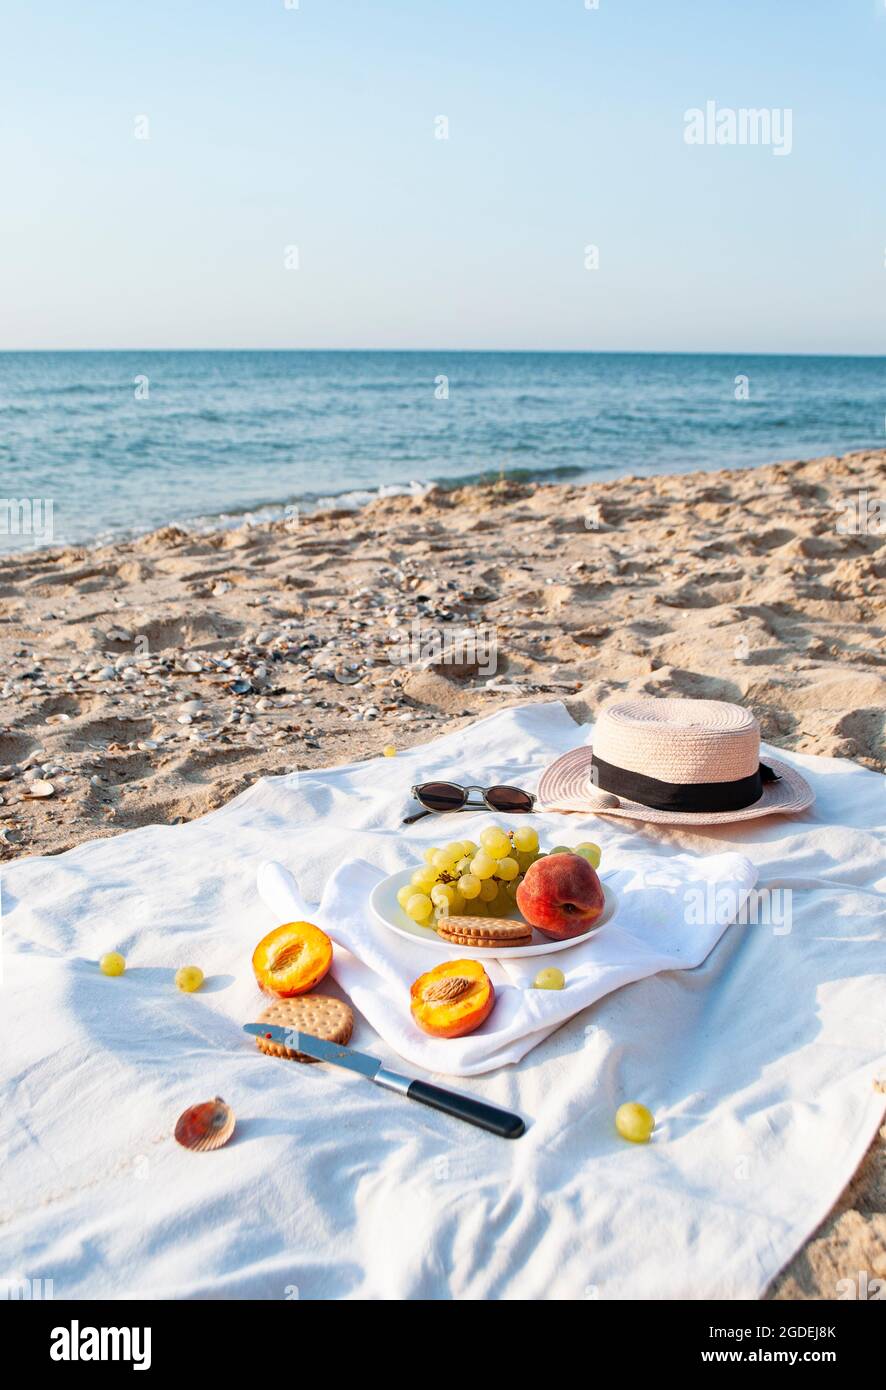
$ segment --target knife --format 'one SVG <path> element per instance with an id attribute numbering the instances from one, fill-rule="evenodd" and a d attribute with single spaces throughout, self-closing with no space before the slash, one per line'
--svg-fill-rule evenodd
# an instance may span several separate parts
<path id="1" fill-rule="evenodd" d="M 332 1043 L 298 1031 L 268 1024 L 247 1023 L 243 1030 L 251 1035 L 269 1038 L 283 1046 L 321 1061 L 341 1066 L 356 1072 L 377 1084 L 504 1138 L 515 1139 L 524 1133 L 525 1126 L 521 1117 L 466 1095 L 444 1089 L 422 1080 L 401 1075 L 384 1067 L 378 1059 L 345 1046 Z"/>

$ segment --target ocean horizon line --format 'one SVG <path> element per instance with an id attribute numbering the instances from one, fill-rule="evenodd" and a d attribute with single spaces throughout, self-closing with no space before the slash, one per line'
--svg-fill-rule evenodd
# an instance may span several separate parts
<path id="1" fill-rule="evenodd" d="M 731 349 L 593 349 L 567 348 L 461 348 L 439 347 L 404 348 L 328 347 L 164 347 L 16 348 L 0 347 L 0 356 L 51 355 L 168 354 L 230 354 L 395 355 L 424 355 L 437 354 L 475 356 L 647 357 L 788 358 L 819 360 L 886 360 L 886 348 L 882 353 L 859 352 L 814 352 Z"/>

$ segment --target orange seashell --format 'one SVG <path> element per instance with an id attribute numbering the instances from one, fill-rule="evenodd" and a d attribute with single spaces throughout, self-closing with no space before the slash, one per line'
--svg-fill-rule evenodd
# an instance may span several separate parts
<path id="1" fill-rule="evenodd" d="M 233 1134 L 236 1122 L 234 1112 L 219 1096 L 212 1100 L 194 1105 L 183 1112 L 176 1123 L 174 1137 L 183 1146 L 193 1151 L 211 1151 L 225 1145 Z"/>

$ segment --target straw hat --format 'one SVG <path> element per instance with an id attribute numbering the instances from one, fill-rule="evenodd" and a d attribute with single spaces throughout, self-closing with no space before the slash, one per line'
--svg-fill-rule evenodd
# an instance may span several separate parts
<path id="1" fill-rule="evenodd" d="M 671 698 L 621 698 L 603 707 L 596 724 L 593 743 L 564 755 L 543 772 L 538 789 L 539 810 L 588 812 L 660 823 L 694 825 L 723 824 L 776 813 L 798 813 L 815 800 L 809 784 L 791 766 L 772 758 L 760 763 L 760 730 L 755 716 L 738 705 L 718 701 Z"/>

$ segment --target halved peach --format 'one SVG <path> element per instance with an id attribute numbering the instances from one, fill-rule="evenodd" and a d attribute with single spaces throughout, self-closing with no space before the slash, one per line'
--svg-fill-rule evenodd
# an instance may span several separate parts
<path id="1" fill-rule="evenodd" d="M 454 1038 L 466 1035 L 479 1028 L 491 1012 L 495 997 L 494 988 L 482 965 L 476 961 L 466 959 L 445 962 L 422 975 L 411 986 L 410 1010 L 418 1027 L 430 1035 L 443 1038 Z"/>
<path id="2" fill-rule="evenodd" d="M 267 993 L 283 999 L 308 992 L 325 976 L 331 966 L 333 955 L 332 942 L 323 931 L 311 923 L 300 921 L 282 925 L 273 930 L 260 941 L 253 954 L 252 963 L 258 984 Z"/>

